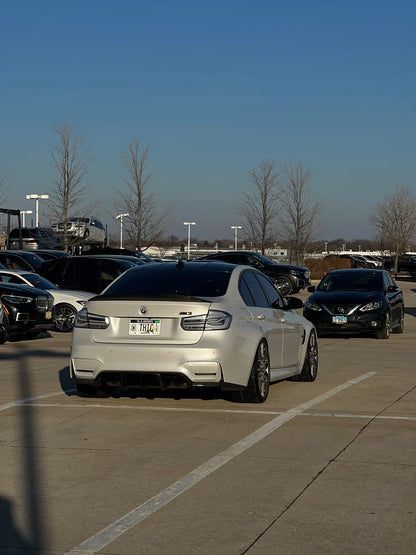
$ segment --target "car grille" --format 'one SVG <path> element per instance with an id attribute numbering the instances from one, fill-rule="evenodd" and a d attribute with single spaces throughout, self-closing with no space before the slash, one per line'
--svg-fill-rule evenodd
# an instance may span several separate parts
<path id="1" fill-rule="evenodd" d="M 36 306 L 38 310 L 42 311 L 46 311 L 51 310 L 53 303 L 53 299 L 48 297 L 46 297 L 40 296 L 36 298 Z"/>
<path id="2" fill-rule="evenodd" d="M 339 303 L 335 304 L 330 304 L 324 305 L 324 307 L 330 314 L 337 315 L 347 315 L 352 313 L 358 306 L 359 305 L 354 304 L 346 304 Z"/>

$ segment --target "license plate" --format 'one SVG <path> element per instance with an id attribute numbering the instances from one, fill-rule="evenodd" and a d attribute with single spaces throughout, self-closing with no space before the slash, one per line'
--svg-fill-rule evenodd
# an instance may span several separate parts
<path id="1" fill-rule="evenodd" d="M 335 324 L 346 324 L 347 322 L 347 316 L 333 316 L 332 321 Z"/>
<path id="2" fill-rule="evenodd" d="M 152 336 L 160 334 L 160 329 L 161 321 L 156 319 L 152 320 L 148 319 L 131 319 L 129 325 L 129 335 L 138 336 L 136 335 Z"/>

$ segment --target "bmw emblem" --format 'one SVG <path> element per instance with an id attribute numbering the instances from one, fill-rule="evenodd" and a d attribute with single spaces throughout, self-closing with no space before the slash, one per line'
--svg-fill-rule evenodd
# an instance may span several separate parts
<path id="1" fill-rule="evenodd" d="M 140 314 L 144 314 L 143 315 L 147 314 L 148 310 L 147 307 L 143 306 L 141 306 L 139 310 Z"/>

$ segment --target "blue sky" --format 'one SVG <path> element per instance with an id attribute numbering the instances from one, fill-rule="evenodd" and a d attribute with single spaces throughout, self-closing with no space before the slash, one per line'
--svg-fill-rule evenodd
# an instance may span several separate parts
<path id="1" fill-rule="evenodd" d="M 120 157 L 135 136 L 151 148 L 149 161 L 153 176 L 151 183 L 161 209 L 172 206 L 172 222 L 167 233 L 186 237 L 185 221 L 196 221 L 192 235 L 204 240 L 234 236 L 229 226 L 241 224 L 238 208 L 248 185 L 247 172 L 261 160 L 274 160 L 278 166 L 300 160 L 313 171 L 312 185 L 323 206 L 320 238 L 372 238 L 374 234 L 367 218 L 373 206 L 398 185 L 415 186 L 415 163 L 416 41 L 414 27 L 416 4 L 410 1 L 302 0 L 209 1 L 1 0 L 0 13 L 0 170 L 9 170 L 11 190 L 7 207 L 34 210 L 33 202 L 25 199 L 27 193 L 47 193 L 55 175 L 50 163 L 49 148 L 54 139 L 53 128 L 67 121 L 82 131 L 94 157 L 85 180 L 91 187 L 91 200 L 101 199 L 97 215 L 117 234 L 117 224 L 113 221 L 115 190 L 122 186 L 123 172 Z"/>

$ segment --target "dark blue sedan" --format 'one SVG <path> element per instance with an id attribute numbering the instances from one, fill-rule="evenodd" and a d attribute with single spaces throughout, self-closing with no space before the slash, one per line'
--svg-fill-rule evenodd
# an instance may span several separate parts
<path id="1" fill-rule="evenodd" d="M 404 333 L 404 305 L 402 292 L 397 286 L 389 273 L 383 270 L 361 269 L 343 269 L 331 271 L 327 273 L 316 288 L 312 286 L 307 289 L 313 293 L 307 300 L 304 306 L 304 316 L 314 324 L 319 333 L 370 333 L 381 339 L 387 339 L 391 333 Z"/>

